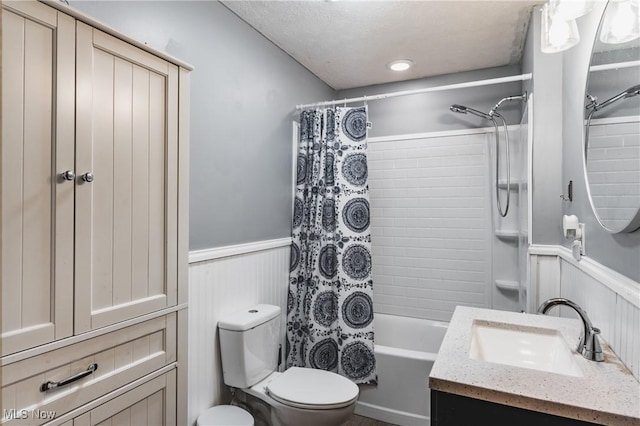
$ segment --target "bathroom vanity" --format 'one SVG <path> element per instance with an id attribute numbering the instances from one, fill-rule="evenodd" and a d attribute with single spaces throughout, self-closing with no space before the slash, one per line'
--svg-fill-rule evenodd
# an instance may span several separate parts
<path id="1" fill-rule="evenodd" d="M 582 325 L 578 320 L 549 316 L 524 314 L 458 306 L 455 312 L 429 378 L 432 410 L 431 424 L 439 426 L 478 423 L 479 419 L 500 425 L 582 425 L 595 424 L 618 425 L 640 425 L 640 384 L 604 341 L 602 345 L 605 358 L 603 362 L 589 361 L 576 352 L 575 347 L 579 339 Z"/>

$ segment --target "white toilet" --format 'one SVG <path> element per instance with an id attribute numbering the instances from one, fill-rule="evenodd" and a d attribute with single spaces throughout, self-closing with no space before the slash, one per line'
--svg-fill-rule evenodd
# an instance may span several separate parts
<path id="1" fill-rule="evenodd" d="M 282 373 L 276 371 L 279 351 L 280 329 L 280 308 L 272 305 L 258 305 L 230 315 L 219 321 L 223 374 L 225 384 L 236 389 L 236 396 L 248 405 L 259 425 L 261 416 L 273 426 L 325 426 L 340 425 L 346 421 L 352 413 L 359 394 L 359 387 L 349 380 L 334 373 L 321 370 L 293 367 Z"/>

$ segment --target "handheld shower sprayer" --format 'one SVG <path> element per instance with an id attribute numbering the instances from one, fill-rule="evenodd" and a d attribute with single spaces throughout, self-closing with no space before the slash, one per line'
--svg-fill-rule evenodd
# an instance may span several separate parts
<path id="1" fill-rule="evenodd" d="M 478 110 L 461 105 L 457 104 L 452 104 L 449 109 L 453 112 L 465 114 L 469 113 L 478 117 L 486 119 L 491 120 L 491 117 L 487 114 Z"/>
<path id="2" fill-rule="evenodd" d="M 488 114 L 462 105 L 456 104 L 450 105 L 449 109 L 453 112 L 464 114 L 468 113 L 484 119 L 490 120 L 493 124 L 495 130 L 496 158 L 495 170 L 496 183 L 495 187 L 497 207 L 501 217 L 506 217 L 509 210 L 511 185 L 510 178 L 510 164 L 509 141 L 509 137 L 507 125 L 505 118 L 496 111 L 503 102 L 518 100 L 519 101 L 528 101 L 527 91 L 522 94 L 520 95 L 506 97 L 502 99 L 490 110 Z M 507 184 L 506 193 L 506 201 L 504 210 L 503 211 L 499 188 L 499 157 L 499 144 L 500 140 L 498 124 L 495 117 L 500 119 L 503 125 L 506 143 L 506 158 L 507 162 L 506 171 L 506 180 Z"/>
<path id="3" fill-rule="evenodd" d="M 602 109 L 620 100 L 632 97 L 640 94 L 640 85 L 637 85 L 630 87 L 623 91 L 606 100 L 601 103 L 597 103 L 597 97 L 591 95 L 587 93 L 590 103 L 585 107 L 588 109 L 592 109 L 593 111 L 597 111 Z"/>

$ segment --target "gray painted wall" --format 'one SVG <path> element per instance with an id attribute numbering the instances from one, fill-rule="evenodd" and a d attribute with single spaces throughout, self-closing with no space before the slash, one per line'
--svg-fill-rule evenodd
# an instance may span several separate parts
<path id="1" fill-rule="evenodd" d="M 589 257 L 635 280 L 640 282 L 640 229 L 632 233 L 610 234 L 599 225 L 592 211 L 587 194 L 583 170 L 582 154 L 583 144 L 583 109 L 585 88 L 592 47 L 597 27 L 604 7 L 603 3 L 597 2 L 593 12 L 577 20 L 581 41 L 577 46 L 563 53 L 563 63 L 562 84 L 564 117 L 562 133 L 563 137 L 563 181 L 574 180 L 574 203 L 565 205 L 564 214 L 576 214 L 581 221 L 586 225 L 586 250 Z"/>
<path id="2" fill-rule="evenodd" d="M 333 90 L 219 3 L 211 1 L 72 1 L 71 6 L 151 46 L 192 64 L 191 127 L 190 249 L 195 250 L 290 236 L 291 215 L 292 113 L 296 104 L 334 98 Z"/>
<path id="3" fill-rule="evenodd" d="M 490 126 L 489 122 L 473 116 L 451 113 L 448 108 L 452 104 L 460 104 L 486 112 L 496 104 L 503 97 L 521 94 L 522 82 L 515 82 L 472 88 L 458 89 L 385 99 L 369 102 L 369 120 L 372 124 L 372 128 L 368 133 L 370 137 L 464 129 Z M 515 75 L 520 75 L 520 66 L 505 66 L 394 83 L 377 85 L 339 91 L 336 96 L 337 99 L 409 90 Z M 518 102 L 503 104 L 501 111 L 510 124 L 520 122 L 521 106 Z"/>
<path id="4" fill-rule="evenodd" d="M 137 39 L 193 64 L 191 103 L 191 226 L 190 249 L 200 249 L 288 236 L 290 232 L 291 122 L 293 105 L 328 99 L 367 95 L 518 74 L 518 67 L 503 67 L 341 91 L 337 94 L 300 65 L 217 2 L 168 2 L 72 1 L 72 6 Z M 598 4 L 595 11 L 579 20 L 582 43 L 563 54 L 542 55 L 539 49 L 540 13 L 533 14 L 522 64 L 522 72 L 534 72 L 534 81 L 522 84 L 514 83 L 404 97 L 369 103 L 372 136 L 472 128 L 482 125 L 480 119 L 448 112 L 449 103 L 457 103 L 487 111 L 498 99 L 527 90 L 534 92 L 533 213 L 533 244 L 565 244 L 561 228 L 562 213 L 575 214 L 587 225 L 587 252 L 590 257 L 636 280 L 640 280 L 640 232 L 612 235 L 599 228 L 588 202 L 579 151 L 582 146 L 581 108 L 592 42 L 603 5 Z M 565 203 L 559 197 L 569 179 L 574 181 L 574 203 Z M 510 123 L 517 123 L 521 114 L 519 106 L 511 105 L 504 110 Z"/>
<path id="5" fill-rule="evenodd" d="M 563 202 L 559 195 L 565 192 L 562 175 L 562 122 L 563 118 L 562 97 L 562 54 L 545 54 L 540 52 L 540 10 L 536 8 L 532 14 L 522 64 L 523 72 L 533 73 L 533 80 L 524 84 L 526 90 L 533 93 L 533 150 L 532 154 L 533 178 L 530 187 L 532 198 L 532 234 L 530 238 L 530 244 L 561 244 L 564 240 L 562 234 L 562 220 Z"/>

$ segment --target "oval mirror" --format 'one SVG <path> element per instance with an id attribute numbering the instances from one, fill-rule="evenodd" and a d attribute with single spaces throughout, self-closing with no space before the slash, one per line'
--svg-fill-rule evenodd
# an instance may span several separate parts
<path id="1" fill-rule="evenodd" d="M 584 169 L 590 203 L 597 220 L 609 233 L 632 232 L 640 227 L 640 36 L 638 3 L 633 0 L 610 0 L 603 15 L 593 47 L 586 90 L 584 116 Z"/>

